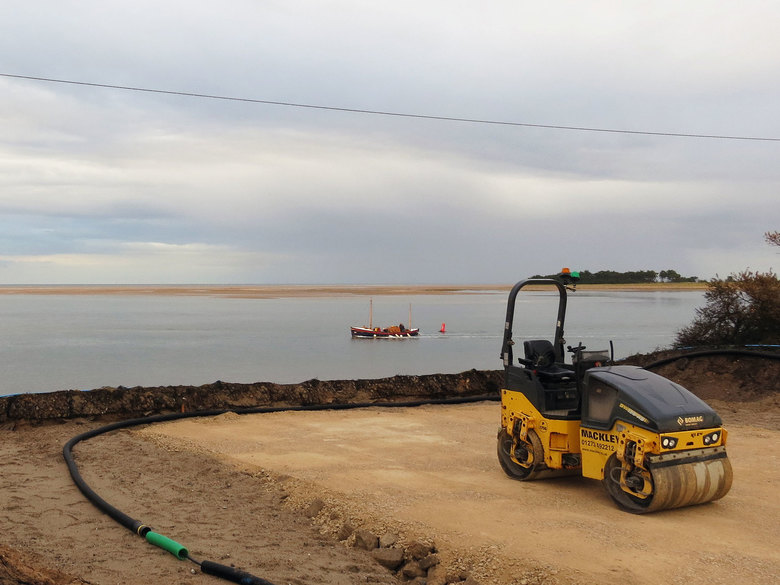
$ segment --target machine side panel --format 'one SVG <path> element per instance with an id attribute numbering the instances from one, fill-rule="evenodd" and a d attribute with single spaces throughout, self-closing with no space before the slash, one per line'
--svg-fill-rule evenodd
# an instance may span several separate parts
<path id="1" fill-rule="evenodd" d="M 532 429 L 540 439 L 544 452 L 545 463 L 548 469 L 572 469 L 580 467 L 578 457 L 580 450 L 579 428 L 580 424 L 578 420 L 563 420 L 546 418 L 534 406 L 523 393 L 504 389 L 502 393 L 502 427 L 506 429 L 508 433 L 518 439 L 525 440 L 525 434 Z"/>

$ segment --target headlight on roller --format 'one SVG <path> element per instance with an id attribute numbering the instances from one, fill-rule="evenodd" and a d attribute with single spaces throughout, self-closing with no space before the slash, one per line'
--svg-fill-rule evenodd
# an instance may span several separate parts
<path id="1" fill-rule="evenodd" d="M 703 441 L 705 446 L 711 445 L 717 443 L 721 436 L 720 431 L 714 431 L 704 436 Z"/>
<path id="2" fill-rule="evenodd" d="M 661 438 L 661 446 L 665 449 L 674 449 L 678 442 L 677 438 L 673 437 L 666 436 Z"/>

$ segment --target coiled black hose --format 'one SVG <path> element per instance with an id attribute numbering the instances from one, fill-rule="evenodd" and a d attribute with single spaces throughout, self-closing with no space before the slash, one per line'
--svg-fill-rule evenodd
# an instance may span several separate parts
<path id="1" fill-rule="evenodd" d="M 754 357 L 765 359 L 780 360 L 780 353 L 748 350 L 746 349 L 710 349 L 690 352 L 679 355 L 666 358 L 656 361 L 643 367 L 646 369 L 651 369 L 665 365 L 681 359 L 711 356 L 714 355 L 736 355 Z"/>
<path id="2" fill-rule="evenodd" d="M 239 414 L 256 414 L 289 411 L 346 410 L 371 407 L 387 407 L 394 408 L 441 404 L 465 404 L 499 399 L 497 392 L 474 396 L 421 400 L 417 401 L 343 404 L 323 404 L 296 406 L 262 407 L 172 413 L 115 422 L 80 434 L 70 439 L 63 447 L 63 455 L 70 474 L 76 486 L 91 503 L 121 525 L 145 539 L 150 543 L 169 552 L 181 560 L 189 560 L 200 566 L 202 572 L 244 585 L 274 585 L 269 581 L 235 568 L 206 560 L 199 561 L 191 557 L 186 547 L 167 537 L 157 533 L 148 525 L 131 517 L 109 503 L 97 494 L 83 479 L 73 456 L 73 449 L 78 443 L 112 431 L 143 425 L 189 418 L 209 417 L 233 412 Z"/>

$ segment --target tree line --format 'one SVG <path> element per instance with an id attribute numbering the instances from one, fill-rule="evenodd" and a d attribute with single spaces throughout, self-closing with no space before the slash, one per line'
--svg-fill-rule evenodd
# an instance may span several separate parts
<path id="1" fill-rule="evenodd" d="M 685 277 L 681 275 L 676 271 L 671 269 L 658 271 L 650 270 L 640 270 L 621 272 L 610 270 L 605 270 L 594 272 L 587 270 L 579 271 L 580 283 L 587 284 L 633 284 L 667 282 L 675 283 L 688 282 L 698 282 L 699 278 L 695 276 Z M 557 278 L 557 274 L 551 275 L 536 275 L 531 278 Z"/>

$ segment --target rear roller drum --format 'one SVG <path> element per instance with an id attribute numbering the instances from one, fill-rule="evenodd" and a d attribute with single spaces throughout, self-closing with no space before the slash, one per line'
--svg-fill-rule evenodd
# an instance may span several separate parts
<path id="1" fill-rule="evenodd" d="M 519 480 L 530 480 L 535 478 L 540 470 L 545 468 L 543 448 L 540 439 L 533 430 L 528 430 L 527 441 L 519 441 L 515 446 L 513 437 L 508 434 L 503 427 L 498 434 L 497 450 L 499 462 L 502 468 L 509 477 Z"/>

